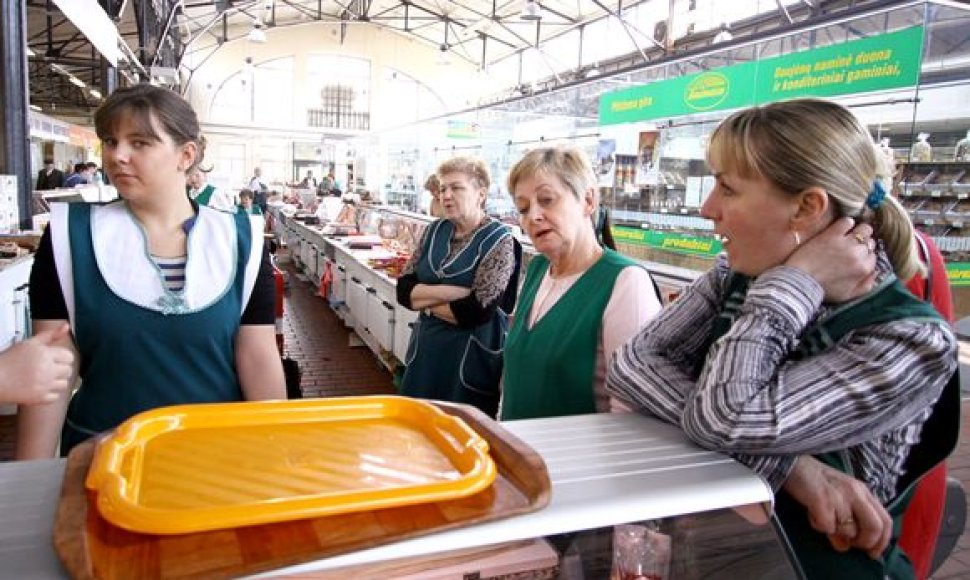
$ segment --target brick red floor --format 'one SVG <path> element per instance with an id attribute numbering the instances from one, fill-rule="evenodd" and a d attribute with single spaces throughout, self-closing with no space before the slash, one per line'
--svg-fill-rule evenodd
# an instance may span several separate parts
<path id="1" fill-rule="evenodd" d="M 366 346 L 349 347 L 351 331 L 344 328 L 343 323 L 329 307 L 324 299 L 317 296 L 309 283 L 301 281 L 292 272 L 289 276 L 289 290 L 284 309 L 284 353 L 299 362 L 302 373 L 301 386 L 305 397 L 316 397 L 346 395 L 386 394 L 394 392 L 390 374 Z"/>

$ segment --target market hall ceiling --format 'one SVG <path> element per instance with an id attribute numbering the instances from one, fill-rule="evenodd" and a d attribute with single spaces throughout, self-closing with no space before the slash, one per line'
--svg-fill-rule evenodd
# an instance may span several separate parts
<path id="1" fill-rule="evenodd" d="M 625 35 L 616 40 L 629 46 L 629 54 L 643 63 L 688 45 L 689 36 L 673 45 L 665 41 L 663 30 L 639 31 L 623 18 L 624 12 L 643 4 L 662 4 L 664 9 L 693 0 L 455 0 L 97 0 L 107 14 L 116 22 L 125 58 L 119 64 L 117 72 L 127 80 L 114 80 L 114 74 L 84 35 L 58 9 L 53 0 L 26 0 L 27 16 L 28 68 L 31 103 L 56 116 L 86 116 L 98 104 L 100 92 L 111 88 L 114 81 L 121 84 L 152 78 L 167 84 L 177 84 L 178 75 L 170 75 L 186 62 L 203 62 L 226 42 L 253 38 L 253 31 L 324 22 L 337 27 L 342 39 L 354 26 L 378 26 L 416 39 L 480 67 L 539 46 L 560 35 L 606 16 L 620 18 Z M 810 24 L 814 19 L 867 6 L 894 4 L 877 0 L 807 0 L 794 4 L 777 1 L 778 10 L 759 18 L 770 23 L 749 30 L 754 33 L 778 27 Z M 699 39 L 710 45 L 715 30 Z M 734 37 L 744 36 L 745 30 L 739 27 Z M 182 78 L 193 73 L 182 66 Z M 567 82 L 573 79 L 556 78 L 552 82 Z"/>

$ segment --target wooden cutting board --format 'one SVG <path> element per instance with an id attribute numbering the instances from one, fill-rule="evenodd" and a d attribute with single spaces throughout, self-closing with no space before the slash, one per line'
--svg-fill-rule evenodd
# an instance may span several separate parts
<path id="1" fill-rule="evenodd" d="M 460 417 L 489 442 L 491 455 L 498 468 L 498 477 L 489 489 L 468 498 L 395 508 L 224 530 L 169 536 L 139 534 L 113 526 L 102 518 L 83 484 L 95 450 L 94 440 L 78 446 L 68 456 L 62 490 L 54 521 L 54 546 L 64 566 L 73 577 L 82 579 L 227 578 L 270 570 L 345 553 L 417 536 L 534 511 L 547 505 L 551 490 L 547 470 L 540 456 L 527 445 L 476 409 L 463 405 L 435 403 L 445 411 Z"/>

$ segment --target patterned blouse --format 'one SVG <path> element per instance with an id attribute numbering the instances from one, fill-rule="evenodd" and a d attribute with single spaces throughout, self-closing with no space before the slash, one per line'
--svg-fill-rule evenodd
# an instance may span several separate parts
<path id="1" fill-rule="evenodd" d="M 513 276 L 516 265 L 513 249 L 514 242 L 512 236 L 506 236 L 492 248 L 489 254 L 483 257 L 476 270 L 472 294 L 478 304 L 485 309 L 497 304 L 502 300 L 510 280 Z M 477 231 L 486 226 L 493 220 L 486 216 L 476 229 L 463 236 L 453 236 L 449 243 L 448 259 L 455 255 L 468 245 Z M 431 228 L 426 228 L 421 240 L 402 270 L 402 277 L 414 275 L 416 265 L 423 255 L 423 249 L 426 237 Z"/>

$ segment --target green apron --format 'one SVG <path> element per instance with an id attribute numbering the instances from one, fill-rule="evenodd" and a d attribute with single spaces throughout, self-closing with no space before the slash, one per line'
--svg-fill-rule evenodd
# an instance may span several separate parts
<path id="1" fill-rule="evenodd" d="M 472 328 L 463 328 L 422 312 L 413 327 L 405 359 L 406 368 L 399 391 L 406 396 L 471 404 L 493 418 L 497 412 L 502 364 L 502 352 L 507 330 L 507 314 L 497 307 L 489 320 Z M 454 227 L 449 220 L 438 220 L 430 226 L 422 247 L 422 256 L 414 270 L 420 284 L 445 284 L 472 288 L 479 263 L 498 243 L 511 233 L 508 227 L 496 221 L 491 221 L 477 230 L 468 244 L 453 256 L 449 256 Z"/>
<path id="2" fill-rule="evenodd" d="M 212 196 L 215 190 L 214 186 L 207 184 L 205 188 L 193 199 L 200 205 L 208 206 L 210 202 Z"/>
<path id="3" fill-rule="evenodd" d="M 860 550 L 852 549 L 845 553 L 835 552 L 826 536 L 811 527 L 807 510 L 782 490 L 776 495 L 775 513 L 806 577 L 810 579 L 910 579 L 915 577 L 911 563 L 898 544 L 903 515 L 919 478 L 945 458 L 955 447 L 959 430 L 960 412 L 959 372 L 955 372 L 934 407 L 932 414 L 922 428 L 920 442 L 911 448 L 905 466 L 905 472 L 897 484 L 898 494 L 886 507 L 893 521 L 893 532 L 889 545 L 879 560 L 873 560 Z M 932 306 L 917 299 L 903 287 L 895 277 L 891 277 L 862 299 L 848 303 L 834 310 L 805 331 L 792 358 L 801 359 L 823 352 L 833 346 L 846 334 L 854 329 L 904 319 L 940 320 L 940 316 Z M 750 278 L 733 272 L 728 283 L 722 308 L 708 341 L 710 345 L 726 333 L 737 316 L 746 296 Z M 846 460 L 847 450 L 815 455 L 816 459 L 842 472 L 853 475 Z"/>
<path id="4" fill-rule="evenodd" d="M 505 346 L 501 419 L 507 420 L 572 415 L 597 412 L 593 384 L 597 347 L 600 338 L 603 314 L 612 294 L 616 278 L 624 267 L 636 266 L 636 262 L 609 249 L 605 249 L 603 256 L 578 279 L 552 308 L 529 330 L 528 321 L 539 286 L 549 266 L 548 259 L 540 255 L 531 260 L 521 294 L 519 306 Z"/>
<path id="5" fill-rule="evenodd" d="M 251 227 L 246 215 L 238 215 L 235 220 L 238 246 L 234 281 L 222 297 L 202 310 L 168 313 L 139 306 L 120 297 L 111 290 L 98 267 L 92 241 L 91 206 L 87 204 L 71 204 L 69 211 L 69 234 L 74 281 L 75 339 L 80 356 L 81 387 L 71 399 L 61 437 L 61 452 L 64 456 L 72 447 L 97 433 L 113 428 L 139 412 L 167 405 L 203 402 L 240 401 L 242 395 L 235 368 L 234 343 L 239 329 L 245 270 L 251 247 Z"/>

